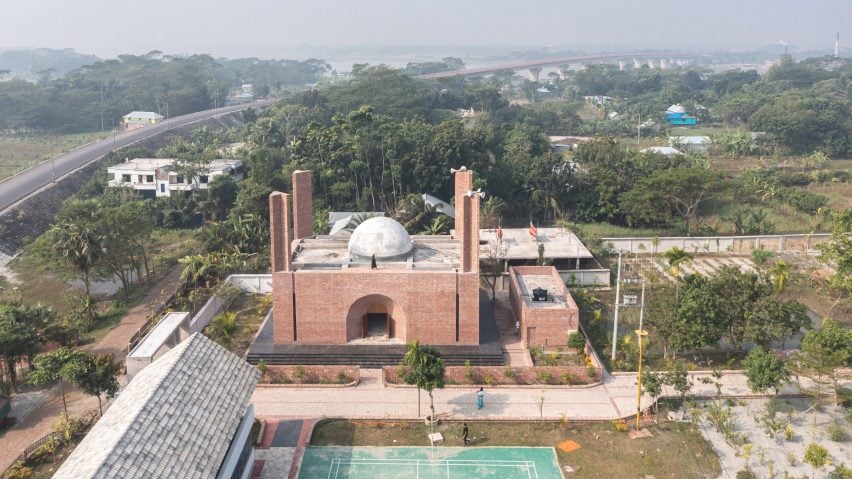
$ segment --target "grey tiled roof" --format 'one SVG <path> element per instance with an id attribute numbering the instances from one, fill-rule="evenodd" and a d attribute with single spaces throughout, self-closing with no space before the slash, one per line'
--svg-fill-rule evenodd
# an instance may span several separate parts
<path id="1" fill-rule="evenodd" d="M 54 475 L 55 479 L 114 478 L 210 478 L 215 477 L 247 407 L 259 374 L 255 368 L 197 332 L 137 374 Z"/>

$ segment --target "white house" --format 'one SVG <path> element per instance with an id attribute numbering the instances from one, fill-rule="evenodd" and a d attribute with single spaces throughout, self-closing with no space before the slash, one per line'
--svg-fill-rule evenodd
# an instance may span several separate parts
<path id="1" fill-rule="evenodd" d="M 121 122 L 122 128 L 126 131 L 133 130 L 144 126 L 161 122 L 164 118 L 163 116 L 155 112 L 133 111 L 123 116 Z"/>
<path id="2" fill-rule="evenodd" d="M 669 139 L 670 146 L 684 149 L 691 152 L 707 154 L 712 144 L 712 139 L 708 136 L 670 136 Z"/>
<path id="3" fill-rule="evenodd" d="M 663 155 L 665 156 L 682 155 L 683 153 L 677 149 L 672 147 L 660 146 L 653 146 L 640 150 L 641 153 L 650 153 Z"/>
<path id="4" fill-rule="evenodd" d="M 211 181 L 218 175 L 229 175 L 236 181 L 242 180 L 243 164 L 241 160 L 229 159 L 213 159 L 200 174 L 193 178 L 186 178 L 172 170 L 175 159 L 136 158 L 107 168 L 111 179 L 107 182 L 109 187 L 128 187 L 140 192 L 144 195 L 150 195 L 158 197 L 167 197 L 178 191 L 188 192 L 197 189 L 206 189 Z"/>

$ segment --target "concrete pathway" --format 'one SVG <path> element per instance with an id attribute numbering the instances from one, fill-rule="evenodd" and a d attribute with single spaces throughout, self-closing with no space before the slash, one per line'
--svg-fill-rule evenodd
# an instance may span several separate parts
<path id="1" fill-rule="evenodd" d="M 16 418 L 16 424 L 0 436 L 0 472 L 6 470 L 16 459 L 25 448 L 51 431 L 54 423 L 63 411 L 62 402 L 58 387 L 36 393 L 28 393 L 24 395 L 13 395 L 11 416 Z M 145 320 L 153 307 L 163 295 L 163 291 L 173 291 L 176 286 L 180 272 L 180 268 L 175 267 L 157 282 L 136 307 L 132 308 L 117 326 L 99 341 L 84 348 L 92 352 L 110 352 L 115 354 L 117 359 L 122 362 L 127 353 L 127 344 L 131 337 Z M 80 416 L 98 408 L 98 402 L 96 398 L 84 394 L 70 387 L 66 387 L 66 399 L 69 415 Z M 123 386 L 125 380 L 122 376 L 119 380 Z"/>
<path id="2" fill-rule="evenodd" d="M 565 416 L 570 420 L 613 420 L 634 415 L 637 407 L 636 373 L 625 373 L 606 377 L 603 384 L 587 388 L 547 387 L 485 387 L 485 408 L 476 409 L 475 392 L 479 387 L 450 387 L 434 391 L 436 415 L 450 419 L 560 419 Z M 418 412 L 418 390 L 408 387 L 390 387 L 383 385 L 379 370 L 361 370 L 361 383 L 355 387 L 330 390 L 326 388 L 257 388 L 251 399 L 258 417 L 336 417 L 378 419 L 414 419 L 428 414 L 429 400 L 425 392 L 420 392 L 420 407 Z M 722 379 L 723 387 L 722 394 L 728 396 L 752 396 L 742 374 L 725 374 Z M 715 385 L 699 382 L 698 377 L 709 377 L 709 372 L 692 375 L 693 387 L 691 394 L 713 398 L 716 394 Z M 798 386 L 792 384 L 782 389 L 782 394 L 799 394 Z M 651 406 L 651 398 L 646 395 L 642 397 L 642 410 Z M 666 394 L 677 397 L 677 392 L 667 389 Z"/>
<path id="3" fill-rule="evenodd" d="M 494 314 L 502 349 L 508 364 L 516 367 L 533 366 L 530 356 L 519 335 L 515 334 L 514 328 L 515 318 L 507 300 L 499 300 L 492 303 L 494 308 Z"/>

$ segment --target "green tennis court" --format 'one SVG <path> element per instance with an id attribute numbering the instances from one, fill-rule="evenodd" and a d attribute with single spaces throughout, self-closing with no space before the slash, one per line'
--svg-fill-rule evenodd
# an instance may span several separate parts
<path id="1" fill-rule="evenodd" d="M 309 447 L 305 450 L 300 469 L 300 479 L 504 479 L 562 479 L 554 449 L 541 447 L 532 448 L 522 447 L 470 447 L 466 448 L 450 447 Z"/>

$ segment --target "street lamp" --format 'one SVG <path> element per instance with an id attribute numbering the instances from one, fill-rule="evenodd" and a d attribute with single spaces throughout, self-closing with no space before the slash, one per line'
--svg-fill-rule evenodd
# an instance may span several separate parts
<path id="1" fill-rule="evenodd" d="M 637 393 L 637 402 L 636 425 L 636 430 L 640 430 L 641 410 L 642 382 L 642 370 L 643 348 L 643 338 L 648 335 L 647 331 L 640 329 L 634 331 L 638 337 L 639 347 L 638 375 L 637 378 L 638 382 Z"/>

